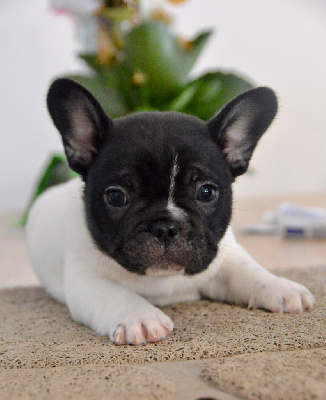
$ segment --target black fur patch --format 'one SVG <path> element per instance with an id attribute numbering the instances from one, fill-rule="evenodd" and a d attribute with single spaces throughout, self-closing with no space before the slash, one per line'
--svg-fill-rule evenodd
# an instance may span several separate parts
<path id="1" fill-rule="evenodd" d="M 86 178 L 85 200 L 88 225 L 93 238 L 98 247 L 118 261 L 124 267 L 130 271 L 145 274 L 147 268 L 159 264 L 175 263 L 184 267 L 186 274 L 195 274 L 204 270 L 215 257 L 218 243 L 224 234 L 231 217 L 232 189 L 231 191 L 232 176 L 222 153 L 210 137 L 206 124 L 198 119 L 177 113 L 140 113 L 115 120 L 106 144 L 91 167 Z M 174 199 L 175 206 L 185 211 L 186 218 L 178 222 L 180 226 L 178 234 L 169 244 L 162 245 L 151 233 L 152 225 L 161 220 L 173 220 L 167 209 L 171 171 L 176 153 L 178 162 L 178 172 L 176 176 Z M 116 209 L 107 205 L 103 200 L 103 192 L 111 185 L 120 185 L 128 190 L 131 200 L 129 205 L 121 209 Z M 211 181 L 219 188 L 219 198 L 211 203 L 199 203 L 195 197 L 197 186 Z"/>

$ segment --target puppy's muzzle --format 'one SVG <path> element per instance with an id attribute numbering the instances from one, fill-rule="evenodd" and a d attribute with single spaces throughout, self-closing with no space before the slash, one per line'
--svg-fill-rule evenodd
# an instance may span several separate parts
<path id="1" fill-rule="evenodd" d="M 203 231 L 189 221 L 180 221 L 172 219 L 165 215 L 161 216 L 158 211 L 148 221 L 144 221 L 132 230 L 132 234 L 125 242 L 122 251 L 117 258 L 118 262 L 129 270 L 140 274 L 149 275 L 177 275 L 188 273 L 192 274 L 200 272 L 207 267 L 203 263 L 207 250 L 207 244 Z"/>

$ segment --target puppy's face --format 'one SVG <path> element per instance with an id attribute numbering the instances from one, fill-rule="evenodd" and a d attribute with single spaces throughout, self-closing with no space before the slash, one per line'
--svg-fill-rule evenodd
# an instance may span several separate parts
<path id="1" fill-rule="evenodd" d="M 48 96 L 48 107 L 54 122 L 62 136 L 67 157 L 72 169 L 80 173 L 85 181 L 85 206 L 87 223 L 91 236 L 100 250 L 116 260 L 121 266 L 134 273 L 151 275 L 174 274 L 186 274 L 191 275 L 202 272 L 216 256 L 219 242 L 227 229 L 231 216 L 232 194 L 231 185 L 235 177 L 245 172 L 257 142 L 275 116 L 277 105 L 275 96 L 270 89 L 260 88 L 244 93 L 230 103 L 207 123 L 190 116 L 171 112 L 137 113 L 111 121 L 91 94 L 71 80 L 58 80 L 51 86 Z"/>
<path id="2" fill-rule="evenodd" d="M 231 212 L 231 191 L 232 175 L 223 155 L 210 136 L 207 124 L 195 118 L 175 113 L 141 113 L 115 120 L 107 141 L 87 174 L 85 196 L 87 218 L 90 231 L 98 247 L 112 257 L 128 270 L 141 274 L 155 274 L 180 273 L 193 274 L 203 271 L 216 255 L 218 243 L 224 234 L 230 220 Z"/>

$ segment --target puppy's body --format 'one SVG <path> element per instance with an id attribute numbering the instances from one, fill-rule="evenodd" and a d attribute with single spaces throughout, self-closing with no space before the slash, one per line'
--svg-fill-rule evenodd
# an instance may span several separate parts
<path id="1" fill-rule="evenodd" d="M 304 286 L 273 275 L 257 264 L 235 240 L 230 226 L 232 199 L 232 183 L 235 177 L 245 172 L 256 144 L 276 113 L 276 98 L 269 89 L 262 88 L 245 93 L 230 103 L 207 124 L 195 118 L 175 113 L 140 113 L 110 121 L 94 98 L 83 88 L 71 81 L 61 80 L 54 83 L 49 92 L 48 101 L 50 113 L 62 136 L 68 160 L 72 168 L 81 174 L 83 180 L 77 179 L 49 190 L 37 199 L 31 211 L 27 226 L 27 241 L 32 263 L 39 279 L 53 297 L 67 305 L 74 319 L 89 326 L 99 333 L 108 335 L 117 344 L 131 343 L 138 344 L 163 339 L 173 328 L 173 322 L 157 307 L 182 301 L 198 300 L 202 297 L 248 305 L 253 308 L 260 307 L 276 312 L 298 312 L 313 307 L 313 297 Z"/>

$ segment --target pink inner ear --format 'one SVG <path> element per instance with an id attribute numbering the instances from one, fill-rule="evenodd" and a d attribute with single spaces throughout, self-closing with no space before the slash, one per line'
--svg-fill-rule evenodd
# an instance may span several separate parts
<path id="1" fill-rule="evenodd" d="M 87 144 L 93 146 L 93 140 L 95 133 L 95 127 L 84 107 L 76 104 L 70 106 L 71 112 L 70 110 L 71 125 L 73 129 L 73 137 L 75 138 L 76 142 L 80 142 L 82 145 L 87 146 Z"/>
<path id="2" fill-rule="evenodd" d="M 248 118 L 242 117 L 235 121 L 227 130 L 224 134 L 226 139 L 226 145 L 223 151 L 227 158 L 228 162 L 232 163 L 238 161 L 240 161 L 243 157 L 243 151 L 245 151 L 246 135 L 248 124 Z"/>
<path id="3" fill-rule="evenodd" d="M 75 164 L 90 165 L 93 160 L 93 156 L 97 151 L 94 141 L 97 134 L 96 127 L 89 114 L 85 109 L 85 106 L 81 105 L 76 101 L 72 101 L 69 105 L 69 110 L 70 124 L 72 131 L 69 139 L 69 144 L 66 148 L 67 157 Z"/>
<path id="4" fill-rule="evenodd" d="M 87 105 L 90 110 L 86 108 L 86 104 L 82 104 L 76 99 L 71 99 L 69 105 L 69 110 L 70 124 L 72 131 L 69 140 L 69 146 L 66 147 L 67 156 L 73 158 L 75 163 L 81 163 L 84 165 L 89 165 L 93 160 L 93 155 L 98 152 L 95 146 L 96 137 L 98 134 L 95 123 L 93 119 L 96 115 L 96 110 L 94 110 L 94 115 L 90 115 L 90 111 L 94 108 L 92 104 L 87 101 Z"/>

